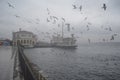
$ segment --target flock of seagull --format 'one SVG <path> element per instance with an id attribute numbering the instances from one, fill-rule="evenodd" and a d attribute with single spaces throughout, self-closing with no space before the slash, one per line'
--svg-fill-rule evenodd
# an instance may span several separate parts
<path id="1" fill-rule="evenodd" d="M 57 24 L 58 27 L 60 27 L 60 26 L 67 26 L 67 30 L 70 31 L 70 23 L 67 23 L 66 21 L 65 18 L 61 17 L 61 18 L 58 18 L 59 17 L 53 16 L 51 15 L 50 10 L 47 8 L 47 14 L 48 14 L 48 17 L 47 17 L 47 22 L 50 22 L 54 24 Z M 58 23 L 58 24 L 57 23 Z M 73 29 L 73 28 L 72 28 Z"/>
<path id="2" fill-rule="evenodd" d="M 74 30 L 74 27 L 71 27 L 71 24 L 66 22 L 66 19 L 63 17 L 59 18 L 56 16 L 51 15 L 51 13 L 48 7 L 47 10 L 47 14 L 48 16 L 46 20 L 47 23 L 57 24 L 58 27 L 67 26 L 67 31 L 71 32 L 69 31 Z M 72 5 L 73 7 L 73 9 L 80 9 L 78 10 L 82 11 L 83 7 L 81 4 L 78 8 L 76 5 Z M 90 29 L 90 25 L 91 27 L 92 23 L 88 22 L 86 26 L 86 30 L 89 31 Z M 109 31 L 113 31 L 111 27 L 105 27 L 105 29 L 102 25 L 101 27 L 103 29 Z M 105 3 L 104 2 L 101 8 L 105 11 L 106 11 L 107 7 Z M 114 37 L 118 35 L 117 34 L 113 34 L 113 36 L 112 34 L 110 40 L 114 40 L 116 38 Z M 14 8 L 16 7 L 9 2 L 7 3 L 10 8 Z M 50 32 L 45 32 L 47 33 L 43 32 L 42 33 L 42 34 L 46 34 L 49 36 L 46 36 L 50 38 Z M 39 24 L 40 20 L 41 19 L 37 18 L 36 19 L 35 23 L 38 24 Z M 13 15 L 17 18 L 21 18 L 21 16 L 17 15 Z M 87 17 L 85 17 L 84 20 L 85 21 L 89 18 Z M 26 22 L 31 23 L 33 22 L 29 20 Z M 88 40 L 89 44 L 91 42 L 89 38 Z M 105 39 L 103 39 L 103 42 L 105 42 Z M 53 28 L 53 32 L 55 29 L 56 28 Z M 58 34 L 56 33 L 54 32 L 54 34 Z M 83 32 L 80 33 L 83 34 Z"/>
<path id="3" fill-rule="evenodd" d="M 78 10 L 82 11 L 82 6 L 81 4 L 78 8 L 76 5 L 72 5 L 73 7 L 73 9 L 80 9 Z M 105 3 L 104 2 L 102 7 L 106 12 L 106 9 L 107 7 Z"/>

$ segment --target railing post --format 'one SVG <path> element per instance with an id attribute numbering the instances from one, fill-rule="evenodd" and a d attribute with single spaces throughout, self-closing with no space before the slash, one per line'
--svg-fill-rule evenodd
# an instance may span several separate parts
<path id="1" fill-rule="evenodd" d="M 39 71 L 39 80 L 42 80 L 42 74 L 41 76 L 42 71 Z"/>

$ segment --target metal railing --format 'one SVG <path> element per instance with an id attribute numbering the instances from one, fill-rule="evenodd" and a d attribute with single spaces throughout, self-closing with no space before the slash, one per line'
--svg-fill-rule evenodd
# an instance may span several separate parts
<path id="1" fill-rule="evenodd" d="M 17 44 L 18 48 L 18 57 L 20 69 L 20 74 L 23 76 L 24 80 L 46 80 L 46 79 L 42 74 L 39 68 L 29 61 L 27 57 L 26 56 L 23 51 L 24 47 L 23 46 L 19 44 L 18 46 Z"/>

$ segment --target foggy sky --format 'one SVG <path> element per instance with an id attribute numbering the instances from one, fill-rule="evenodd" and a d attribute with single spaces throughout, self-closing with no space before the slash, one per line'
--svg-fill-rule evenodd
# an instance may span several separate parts
<path id="1" fill-rule="evenodd" d="M 49 16 L 47 13 L 47 8 L 49 9 L 50 13 L 50 15 L 58 17 L 60 19 L 63 17 L 66 21 L 66 23 L 70 23 L 72 28 L 73 26 L 74 28 L 75 29 L 70 31 L 72 32 L 68 32 L 65 26 L 64 29 L 64 33 L 70 35 L 68 34 L 74 33 L 76 37 L 81 37 L 77 40 L 82 42 L 86 41 L 89 37 L 94 42 L 100 41 L 104 38 L 109 41 L 110 36 L 115 33 L 119 34 L 117 35 L 114 41 L 120 42 L 120 0 L 0 0 L 0 38 L 10 38 L 10 40 L 12 36 L 12 32 L 17 31 L 20 29 L 18 28 L 22 28 L 22 30 L 26 30 L 31 31 L 37 35 L 38 35 L 38 38 L 41 39 L 44 37 L 42 33 L 41 35 L 41 32 L 48 32 L 51 30 L 51 33 L 54 32 L 60 32 L 61 30 L 62 29 L 58 28 L 57 24 L 48 23 L 46 20 Z M 82 6 L 82 10 L 81 13 L 79 9 L 73 9 L 73 4 L 75 4 L 78 8 L 81 4 Z M 92 23 L 92 24 L 89 31 L 86 31 L 86 26 L 88 22 Z M 112 28 L 112 31 L 108 31 L 101 29 L 101 26 L 103 26 L 103 28 L 110 27 Z M 107 6 L 107 8 L 105 12 L 102 8 L 102 6 L 104 2 Z M 12 8 L 8 6 L 8 3 L 12 4 L 15 8 Z M 15 17 L 15 15 L 21 16 L 19 18 Z M 56 23 L 61 23 L 61 21 L 60 20 Z M 84 20 L 85 17 L 87 17 L 87 20 Z M 83 34 L 79 34 L 82 32 L 83 32 Z M 39 21 L 35 20 L 38 19 L 39 19 Z M 54 30 L 52 30 L 53 29 L 54 27 Z"/>

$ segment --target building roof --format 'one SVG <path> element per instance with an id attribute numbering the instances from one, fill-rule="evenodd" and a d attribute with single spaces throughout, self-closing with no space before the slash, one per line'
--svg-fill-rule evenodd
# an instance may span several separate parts
<path id="1" fill-rule="evenodd" d="M 26 31 L 18 31 L 13 33 L 23 33 L 34 34 L 32 32 Z"/>

